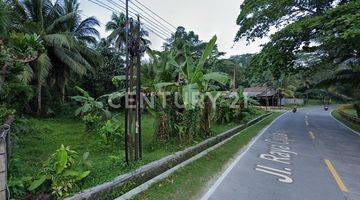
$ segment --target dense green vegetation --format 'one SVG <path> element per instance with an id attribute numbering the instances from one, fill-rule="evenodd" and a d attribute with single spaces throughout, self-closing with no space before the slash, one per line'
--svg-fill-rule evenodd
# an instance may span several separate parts
<path id="1" fill-rule="evenodd" d="M 14 140 L 10 162 L 9 181 L 10 197 L 17 199 L 25 198 L 36 199 L 61 199 L 79 190 L 105 182 L 118 175 L 196 143 L 243 122 L 262 113 L 246 106 L 241 90 L 237 90 L 238 82 L 231 80 L 227 72 L 220 67 L 223 61 L 219 57 L 225 54 L 217 50 L 216 35 L 208 42 L 199 41 L 199 36 L 180 27 L 164 45 L 164 51 L 154 51 L 149 48 L 148 32 L 142 29 L 137 30 L 138 21 L 131 19 L 128 35 L 140 37 L 139 50 L 142 50 L 140 56 L 149 55 L 151 59 L 142 65 L 142 92 L 155 100 L 154 106 L 144 106 L 143 133 L 144 154 L 142 160 L 128 165 L 124 163 L 124 110 L 125 84 L 124 79 L 126 32 L 125 17 L 123 13 L 113 13 L 110 22 L 106 23 L 106 29 L 111 34 L 106 38 L 101 38 L 97 30 L 99 23 L 95 17 L 82 18 L 77 0 L 67 0 L 53 1 L 45 0 L 1 1 L 0 29 L 1 71 L 0 77 L 1 123 L 10 115 L 16 115 L 17 121 L 13 129 Z M 132 49 L 129 53 L 131 66 L 140 63 Z M 212 102 L 213 96 L 218 96 L 219 101 Z M 170 92 L 168 97 L 162 96 L 163 92 Z M 119 104 L 122 108 L 118 109 L 112 104 Z M 230 97 L 232 91 L 238 98 Z M 205 98 L 193 98 L 200 94 Z M 168 106 L 161 106 L 165 100 Z"/>
<path id="2" fill-rule="evenodd" d="M 341 116 L 337 110 L 335 110 L 331 113 L 332 115 L 332 116 L 336 118 L 338 120 L 345 124 L 345 125 L 358 132 L 360 132 L 360 125 L 348 120 Z M 356 114 L 353 111 L 350 113 Z"/>
<path id="3" fill-rule="evenodd" d="M 77 153 L 76 158 L 81 158 L 84 154 L 88 154 L 87 159 L 87 165 L 77 166 L 81 170 L 91 170 L 91 174 L 79 185 L 71 190 L 71 193 L 94 186 L 111 180 L 117 176 L 135 169 L 145 164 L 159 159 L 170 154 L 183 149 L 186 147 L 197 143 L 198 141 L 191 143 L 179 143 L 172 141 L 167 143 L 157 142 L 154 136 L 154 123 L 155 119 L 150 115 L 145 115 L 142 121 L 143 129 L 144 153 L 142 161 L 127 167 L 123 162 L 124 158 L 124 152 L 122 140 L 115 143 L 109 142 L 106 138 L 101 136 L 101 133 L 88 133 L 84 125 L 80 120 L 64 118 L 55 118 L 51 119 L 35 118 L 24 120 L 19 124 L 18 128 L 22 128 L 20 135 L 15 135 L 22 138 L 15 138 L 16 144 L 13 149 L 13 159 L 11 163 L 11 174 L 15 177 L 21 177 L 26 182 L 27 179 L 36 175 L 42 166 L 44 160 L 48 158 L 51 153 L 56 151 L 64 143 Z M 211 129 L 214 135 L 225 131 L 240 124 L 232 122 L 225 124 L 215 124 Z M 22 191 L 26 188 L 19 183 L 16 183 L 17 178 L 10 181 L 15 186 L 11 189 Z M 254 113 L 248 116 L 244 121 L 249 120 L 261 114 L 254 111 Z M 123 124 L 124 120 L 122 116 L 117 123 Z M 19 198 L 18 196 L 13 196 Z"/>
<path id="4" fill-rule="evenodd" d="M 241 55 L 224 58 L 225 53 L 218 50 L 216 35 L 208 42 L 201 41 L 199 35 L 180 26 L 165 43 L 161 51 L 151 50 L 147 30 L 137 27 L 140 23 L 135 19 L 131 19 L 127 27 L 124 13 L 112 13 L 111 20 L 104 25 L 109 36 L 102 39 L 98 31 L 100 24 L 95 17 L 82 17 L 79 0 L 0 0 L 0 124 L 12 114 L 18 119 L 13 128 L 14 139 L 9 174 L 11 196 L 16 199 L 61 199 L 79 190 L 101 183 L 123 173 L 205 139 L 261 113 L 252 107 L 256 102 L 243 96 L 243 87 L 266 86 L 274 89 L 279 97 L 300 97 L 311 103 L 314 99 L 318 102 L 327 103 L 334 99 L 350 102 L 354 108 L 353 112 L 360 116 L 360 77 L 359 66 L 360 38 L 359 1 L 350 0 L 298 1 L 247 0 L 243 2 L 237 22 L 240 28 L 234 41 L 245 38 L 249 41 L 269 35 L 270 40 L 259 53 Z M 154 98 L 154 106 L 143 106 L 144 154 L 143 160 L 126 165 L 123 157 L 125 132 L 124 128 L 125 68 L 126 52 L 130 58 L 129 66 L 141 65 L 141 91 L 145 96 Z M 125 49 L 127 36 L 138 37 L 140 42 L 129 49 Z M 149 59 L 143 62 L 146 54 Z M 215 103 L 212 97 L 218 97 Z"/>
<path id="5" fill-rule="evenodd" d="M 312 96 L 336 98 L 352 102 L 359 111 L 359 94 L 360 67 L 359 52 L 360 46 L 359 42 L 360 35 L 359 29 L 360 25 L 359 12 L 360 5 L 359 1 L 347 0 L 299 1 L 246 0 L 241 6 L 241 11 L 236 22 L 240 27 L 235 40 L 245 38 L 249 41 L 266 36 L 270 36 L 271 41 L 265 45 L 261 52 L 253 57 L 249 68 L 256 74 L 263 75 L 268 74 L 273 83 L 267 83 L 283 90 L 289 89 L 300 95 L 307 97 Z"/>

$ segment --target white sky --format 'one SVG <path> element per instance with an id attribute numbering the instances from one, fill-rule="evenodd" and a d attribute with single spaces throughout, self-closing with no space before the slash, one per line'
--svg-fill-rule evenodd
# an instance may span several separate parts
<path id="1" fill-rule="evenodd" d="M 236 24 L 236 19 L 240 11 L 240 6 L 243 0 L 171 0 L 138 0 L 175 26 L 184 26 L 187 31 L 192 30 L 197 34 L 198 34 L 201 40 L 206 41 L 210 40 L 213 35 L 218 35 L 218 45 L 220 50 L 227 53 L 226 57 L 234 55 L 259 52 L 261 49 L 260 45 L 269 40 L 267 39 L 258 40 L 247 45 L 245 40 L 236 43 L 233 49 L 231 48 L 237 31 L 239 27 Z M 87 0 L 80 0 L 81 9 L 85 15 L 94 16 L 104 24 L 110 20 L 111 12 L 98 6 Z M 150 32 L 150 39 L 152 43 L 152 48 L 155 49 L 160 50 L 164 41 Z M 103 26 L 100 29 L 102 36 L 106 36 L 106 34 Z M 116 2 L 123 1 L 125 0 L 112 0 Z M 106 2 L 106 0 L 101 1 Z M 135 7 L 130 4 L 130 6 Z"/>

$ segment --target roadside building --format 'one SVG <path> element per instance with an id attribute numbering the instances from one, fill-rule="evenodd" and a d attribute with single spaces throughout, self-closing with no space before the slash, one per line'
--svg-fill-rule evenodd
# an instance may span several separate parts
<path id="1" fill-rule="evenodd" d="M 258 101 L 261 107 L 262 106 L 278 106 L 279 98 L 280 97 L 282 96 L 278 94 L 278 93 L 274 88 L 262 86 L 263 87 L 256 87 L 244 88 L 244 92 L 243 93 L 247 98 L 251 98 Z"/>

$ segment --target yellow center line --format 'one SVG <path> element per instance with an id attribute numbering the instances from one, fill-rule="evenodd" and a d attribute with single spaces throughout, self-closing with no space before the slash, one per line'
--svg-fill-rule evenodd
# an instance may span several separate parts
<path id="1" fill-rule="evenodd" d="M 315 140 L 315 134 L 313 132 L 309 131 L 309 135 L 312 140 Z"/>
<path id="2" fill-rule="evenodd" d="M 341 191 L 344 192 L 348 192 L 348 190 L 341 178 L 339 174 L 337 172 L 333 165 L 329 160 L 325 159 L 324 161 L 333 177 Z"/>

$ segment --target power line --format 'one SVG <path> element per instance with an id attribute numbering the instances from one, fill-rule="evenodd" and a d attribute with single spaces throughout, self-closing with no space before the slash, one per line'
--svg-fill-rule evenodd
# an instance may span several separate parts
<path id="1" fill-rule="evenodd" d="M 105 4 L 104 5 L 100 3 L 96 0 L 88 0 L 91 2 L 103 8 L 112 12 L 118 12 L 116 10 L 112 8 Z"/>
<path id="2" fill-rule="evenodd" d="M 136 4 L 134 3 L 132 2 L 134 1 L 130 1 L 130 3 L 131 3 L 137 8 L 143 12 L 143 13 L 147 15 L 161 25 L 162 25 L 163 28 L 167 30 L 171 33 L 175 32 L 171 30 L 161 22 L 156 19 L 150 14 L 142 8 Z M 123 2 L 121 0 L 119 1 Z"/>
<path id="3" fill-rule="evenodd" d="M 166 23 L 175 29 L 177 29 L 177 27 L 171 24 L 171 23 L 164 19 L 159 15 L 153 11 L 148 7 L 137 0 L 133 0 L 136 2 L 140 5 L 144 7 L 144 8 L 148 10 L 152 13 L 158 17 Z"/>
<path id="4" fill-rule="evenodd" d="M 143 15 L 139 13 L 135 13 L 138 12 L 133 8 L 129 6 L 129 12 L 135 15 L 139 15 L 138 14 L 144 19 L 142 20 L 152 25 L 154 27 L 159 29 L 157 30 L 167 37 L 169 37 L 174 33 L 171 30 L 164 28 L 164 25 L 160 23 L 162 22 L 156 21 L 156 22 Z M 123 10 L 123 11 L 127 10 L 125 8 L 112 0 L 106 0 L 110 3 L 111 3 L 117 7 Z M 124 2 L 120 1 L 122 4 L 126 4 Z"/>
<path id="5" fill-rule="evenodd" d="M 101 1 L 97 0 L 88 0 L 91 2 L 96 5 L 101 7 L 105 9 L 115 13 L 119 12 L 119 11 L 115 9 Z M 156 26 L 154 31 L 154 28 L 149 26 L 150 25 L 144 24 L 143 24 L 149 31 L 153 33 L 160 38 L 166 41 L 168 40 L 164 38 L 168 38 L 167 34 L 163 35 L 160 33 L 156 31 L 160 31 L 156 29 Z M 136 16 L 132 16 L 130 17 L 136 18 Z M 131 13 L 135 15 L 137 15 L 133 13 L 133 12 Z"/>
<path id="6" fill-rule="evenodd" d="M 145 28 L 149 30 L 149 31 L 153 33 L 157 36 L 165 41 L 167 41 L 167 39 L 162 36 L 159 35 L 159 34 L 155 32 L 145 24 L 144 23 Z"/>
<path id="7" fill-rule="evenodd" d="M 147 25 L 148 29 L 151 27 L 152 29 L 156 29 L 151 31 L 151 32 L 156 33 L 157 36 L 161 35 L 163 40 L 163 37 L 168 38 L 170 38 L 172 34 L 172 31 L 171 33 L 167 33 L 162 30 L 157 29 L 158 25 L 159 24 L 156 24 L 152 21 L 147 21 L 148 18 L 146 18 L 142 20 L 150 25 Z M 115 6 L 121 10 L 125 12 L 126 10 L 127 9 L 111 0 L 105 0 L 107 1 L 111 1 L 108 3 L 111 3 L 112 2 L 114 6 Z M 130 14 L 132 14 L 136 16 L 134 17 L 133 15 L 133 18 L 137 18 L 135 17 L 139 14 L 135 13 L 136 11 L 129 10 Z M 144 18 L 144 16 L 140 15 L 141 16 Z M 131 9 L 133 9 L 132 7 Z M 146 24 L 145 22 L 144 24 Z"/>

